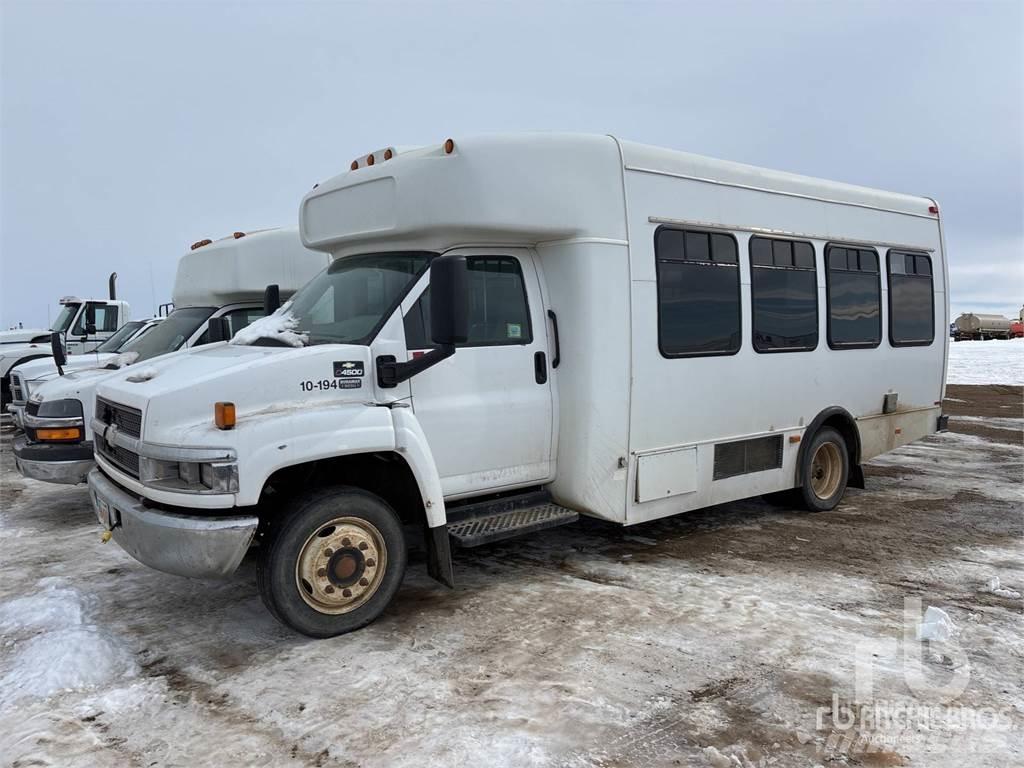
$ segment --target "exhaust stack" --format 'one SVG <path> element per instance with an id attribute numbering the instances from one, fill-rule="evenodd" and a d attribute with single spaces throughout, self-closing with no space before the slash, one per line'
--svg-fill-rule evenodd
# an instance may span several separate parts
<path id="1" fill-rule="evenodd" d="M 117 274 L 116 272 L 112 272 L 109 277 L 108 282 L 108 286 L 109 298 L 111 301 L 116 300 L 116 286 Z"/>

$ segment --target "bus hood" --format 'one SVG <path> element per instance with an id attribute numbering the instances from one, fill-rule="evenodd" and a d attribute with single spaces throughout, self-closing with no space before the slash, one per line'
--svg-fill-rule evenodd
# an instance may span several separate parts
<path id="1" fill-rule="evenodd" d="M 15 366 L 19 361 L 26 357 L 43 356 L 52 356 L 50 343 L 41 344 L 16 344 L 0 345 L 0 375 L 7 376 L 11 368 Z"/>
<path id="2" fill-rule="evenodd" d="M 46 336 L 44 344 L 49 342 L 50 330 L 35 328 L 37 329 L 16 329 L 0 331 L 0 344 L 30 343 L 35 339 Z"/>
<path id="3" fill-rule="evenodd" d="M 218 343 L 128 367 L 103 380 L 97 391 L 98 397 L 139 410 L 143 415 L 143 441 L 169 444 L 203 444 L 211 438 L 225 436 L 214 424 L 214 407 L 217 402 L 235 403 L 239 431 L 248 423 L 299 409 L 309 409 L 351 402 L 374 401 L 374 386 L 369 347 L 331 344 L 297 348 L 252 346 Z"/>
<path id="4" fill-rule="evenodd" d="M 35 360 L 16 366 L 14 370 L 26 381 L 37 381 L 58 376 L 56 365 L 52 357 Z M 110 361 L 117 357 L 117 353 L 102 353 L 90 352 L 70 357 L 63 367 L 65 374 L 76 371 L 81 371 L 96 368 L 101 368 Z"/>

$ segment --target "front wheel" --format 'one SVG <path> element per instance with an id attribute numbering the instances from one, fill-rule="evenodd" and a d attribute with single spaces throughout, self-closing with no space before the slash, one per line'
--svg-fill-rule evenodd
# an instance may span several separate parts
<path id="1" fill-rule="evenodd" d="M 801 483 L 798 490 L 804 507 L 811 511 L 827 511 L 836 507 L 844 495 L 847 485 L 849 473 L 849 457 L 845 441 L 839 432 L 829 427 L 824 427 L 816 433 L 809 446 L 801 468 Z"/>
<path id="2" fill-rule="evenodd" d="M 355 488 L 336 487 L 305 494 L 290 504 L 282 521 L 273 527 L 269 544 L 261 553 L 257 575 L 260 594 L 269 611 L 284 624 L 307 636 L 321 638 L 342 634 L 365 626 L 380 615 L 399 588 L 406 568 L 406 549 L 401 522 L 390 506 L 377 496 Z"/>

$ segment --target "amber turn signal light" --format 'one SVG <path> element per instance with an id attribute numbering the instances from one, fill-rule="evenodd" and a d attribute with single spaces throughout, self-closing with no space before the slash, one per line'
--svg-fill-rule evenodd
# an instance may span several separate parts
<path id="1" fill-rule="evenodd" d="M 36 430 L 36 436 L 38 440 L 49 441 L 58 441 L 77 440 L 81 439 L 81 430 L 77 427 L 72 428 L 42 428 Z"/>
<path id="2" fill-rule="evenodd" d="M 215 405 L 215 423 L 218 428 L 223 430 L 234 429 L 236 422 L 236 415 L 235 404 L 230 402 L 217 402 Z"/>

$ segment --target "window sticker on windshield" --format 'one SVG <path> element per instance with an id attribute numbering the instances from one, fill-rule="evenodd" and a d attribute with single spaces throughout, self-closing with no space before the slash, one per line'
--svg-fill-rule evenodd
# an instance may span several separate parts
<path id="1" fill-rule="evenodd" d="M 335 361 L 333 364 L 335 378 L 350 377 L 362 377 L 364 373 L 363 361 Z"/>
<path id="2" fill-rule="evenodd" d="M 522 337 L 522 333 L 521 324 L 515 323 L 507 323 L 507 338 L 514 339 L 518 339 Z"/>

